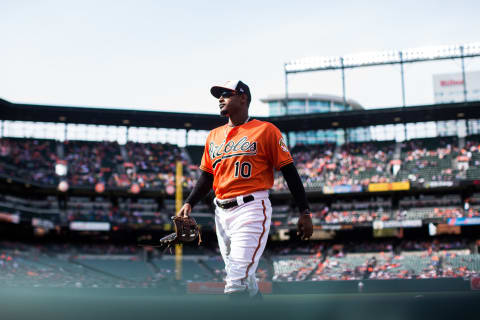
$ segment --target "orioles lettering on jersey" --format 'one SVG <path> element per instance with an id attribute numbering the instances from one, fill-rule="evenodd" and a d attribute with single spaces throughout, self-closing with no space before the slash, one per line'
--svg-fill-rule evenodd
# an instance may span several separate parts
<path id="1" fill-rule="evenodd" d="M 227 199 L 261 190 L 269 190 L 273 185 L 274 169 L 279 169 L 293 161 L 280 131 L 273 124 L 257 120 L 252 120 L 235 128 L 225 125 L 212 130 L 208 135 L 200 168 L 214 175 L 213 188 L 218 199 Z"/>
<path id="2" fill-rule="evenodd" d="M 257 152 L 257 142 L 249 142 L 247 137 L 243 137 L 237 142 L 231 139 L 227 144 L 225 140 L 218 146 L 212 141 L 209 146 L 209 156 L 213 162 L 212 166 L 215 170 L 216 165 L 223 159 L 234 157 L 243 156 L 255 156 Z"/>

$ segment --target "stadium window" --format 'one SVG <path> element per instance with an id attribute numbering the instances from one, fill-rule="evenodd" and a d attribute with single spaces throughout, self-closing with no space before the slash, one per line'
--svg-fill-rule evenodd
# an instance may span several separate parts
<path id="1" fill-rule="evenodd" d="M 94 141 L 97 140 L 97 127 L 94 125 L 84 125 L 84 127 L 85 133 L 84 133 L 86 140 L 90 141 Z"/>
<path id="2" fill-rule="evenodd" d="M 342 129 L 337 129 L 336 132 L 336 141 L 335 141 L 337 145 L 341 145 L 345 143 L 345 131 Z"/>
<path id="3" fill-rule="evenodd" d="M 118 143 L 122 144 L 126 144 L 127 140 L 127 132 L 128 128 L 124 126 L 120 127 L 117 127 L 117 139 Z"/>
<path id="4" fill-rule="evenodd" d="M 198 131 L 196 130 L 190 130 L 188 131 L 187 140 L 187 145 L 196 145 L 196 140 L 198 133 Z"/>
<path id="5" fill-rule="evenodd" d="M 406 131 L 407 135 L 406 140 L 416 139 L 416 134 L 415 127 L 416 129 L 415 123 L 407 123 L 406 126 Z"/>
<path id="6" fill-rule="evenodd" d="M 466 121 L 464 120 L 458 120 L 457 123 L 457 136 L 462 138 L 466 136 L 467 134 Z"/>
<path id="7" fill-rule="evenodd" d="M 74 136 L 75 134 L 74 139 L 79 140 L 86 140 L 85 134 L 84 125 L 78 124 L 79 125 L 75 125 Z"/>
<path id="8" fill-rule="evenodd" d="M 469 129 L 469 134 L 471 135 L 475 134 L 479 134 L 480 132 L 480 120 L 470 120 L 468 121 Z"/>
<path id="9" fill-rule="evenodd" d="M 395 126 L 393 125 L 386 125 L 384 126 L 385 132 L 385 139 L 383 140 L 395 140 Z"/>
<path id="10" fill-rule="evenodd" d="M 174 129 L 167 129 L 166 140 L 166 142 L 172 144 L 176 144 L 176 130 Z"/>
<path id="11" fill-rule="evenodd" d="M 399 142 L 404 141 L 405 141 L 406 137 L 405 136 L 405 128 L 404 124 L 396 124 L 395 127 L 395 141 Z"/>
<path id="12" fill-rule="evenodd" d="M 352 129 L 350 137 L 349 142 L 361 142 L 368 141 L 371 139 L 370 128 L 371 127 L 358 127 Z"/>
<path id="13" fill-rule="evenodd" d="M 315 136 L 315 132 L 313 131 L 308 131 L 306 132 L 305 133 L 306 143 L 311 144 L 315 144 L 316 142 Z"/>
<path id="14" fill-rule="evenodd" d="M 199 145 L 204 145 L 208 134 L 208 132 L 204 130 L 199 130 L 200 131 L 197 131 L 196 141 L 195 139 L 194 144 Z"/>
<path id="15" fill-rule="evenodd" d="M 110 129 L 109 131 L 109 126 L 104 125 L 100 125 L 102 126 L 99 126 L 102 133 L 102 136 L 105 138 L 101 140 L 111 141 L 115 141 L 115 136 L 113 135 L 109 135 Z"/>
<path id="16" fill-rule="evenodd" d="M 439 136 L 446 136 L 446 126 L 445 121 L 438 121 L 437 124 L 437 132 Z"/>
<path id="17" fill-rule="evenodd" d="M 308 113 L 325 113 L 330 111 L 330 102 L 328 101 L 308 100 Z"/>
<path id="18" fill-rule="evenodd" d="M 128 141 L 136 142 L 137 141 L 138 131 L 137 133 L 138 129 L 135 127 L 129 127 L 128 132 Z"/>
<path id="19" fill-rule="evenodd" d="M 301 114 L 305 113 L 306 100 L 290 100 L 288 106 L 288 114 Z"/>
<path id="20" fill-rule="evenodd" d="M 142 143 L 147 143 L 148 141 L 147 131 L 146 128 L 138 127 L 137 128 L 137 142 Z"/>
<path id="21" fill-rule="evenodd" d="M 326 133 L 325 140 L 325 142 L 336 142 L 337 138 L 336 140 L 336 134 L 334 130 L 328 130 L 324 133 Z"/>
<path id="22" fill-rule="evenodd" d="M 156 143 L 156 132 L 155 128 L 146 128 L 145 130 L 147 142 L 152 143 Z"/>
<path id="23" fill-rule="evenodd" d="M 345 111 L 345 105 L 341 103 L 334 102 L 332 108 L 332 112 L 338 112 Z"/>
<path id="24" fill-rule="evenodd" d="M 296 137 L 296 133 L 294 132 L 290 132 L 289 135 L 288 141 L 290 141 L 290 145 L 295 146 L 297 143 Z"/>
<path id="25" fill-rule="evenodd" d="M 447 136 L 451 136 L 456 135 L 457 128 L 456 127 L 456 121 L 454 120 L 450 120 L 446 122 L 447 124 L 446 129 L 447 127 Z"/>
<path id="26" fill-rule="evenodd" d="M 421 122 L 415 124 L 415 137 L 418 138 L 422 138 L 427 137 L 427 132 L 426 128 L 425 123 Z"/>
<path id="27" fill-rule="evenodd" d="M 23 137 L 22 129 L 21 124 L 17 121 L 10 121 L 6 120 L 8 121 L 4 121 L 4 136 L 7 137 Z"/>
<path id="28" fill-rule="evenodd" d="M 383 126 L 377 125 L 378 126 L 373 126 L 371 127 L 372 135 L 372 139 L 375 140 L 383 140 L 382 138 L 384 134 Z"/>
<path id="29" fill-rule="evenodd" d="M 284 109 L 280 101 L 271 101 L 267 104 L 269 104 L 269 110 L 270 116 L 279 116 L 284 114 Z"/>
<path id="30" fill-rule="evenodd" d="M 146 143 L 150 142 L 149 132 L 148 128 L 139 128 L 140 133 L 140 137 L 139 142 Z"/>
<path id="31" fill-rule="evenodd" d="M 151 143 L 159 143 L 159 141 L 160 137 L 158 128 L 149 128 L 149 135 Z"/>
<path id="32" fill-rule="evenodd" d="M 426 122 L 426 133 L 428 137 L 436 137 L 437 135 L 437 127 L 435 122 L 431 121 L 430 122 Z"/>

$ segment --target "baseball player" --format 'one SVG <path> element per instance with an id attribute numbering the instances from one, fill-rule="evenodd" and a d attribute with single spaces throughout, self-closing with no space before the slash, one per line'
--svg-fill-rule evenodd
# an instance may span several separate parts
<path id="1" fill-rule="evenodd" d="M 178 215 L 189 216 L 193 206 L 205 196 L 213 188 L 215 195 L 214 203 L 216 207 L 215 214 L 216 232 L 222 257 L 225 263 L 226 273 L 226 283 L 224 292 L 232 298 L 249 296 L 254 299 L 261 298 L 255 275 L 258 263 L 266 244 L 270 226 L 272 209 L 267 192 L 273 186 L 274 176 L 274 169 L 281 170 L 300 212 L 298 223 L 298 233 L 302 239 L 308 240 L 313 231 L 311 216 L 304 188 L 289 151 L 280 131 L 273 124 L 249 118 L 248 112 L 251 96 L 249 87 L 241 81 L 228 81 L 225 85 L 211 87 L 210 93 L 219 100 L 220 115 L 228 117 L 228 123 L 211 131 L 207 138 L 200 168 L 202 172 L 194 188 L 181 209 Z"/>

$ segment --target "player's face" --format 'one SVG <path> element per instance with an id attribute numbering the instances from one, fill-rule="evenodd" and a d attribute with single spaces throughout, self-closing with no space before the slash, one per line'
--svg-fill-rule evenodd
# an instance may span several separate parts
<path id="1" fill-rule="evenodd" d="M 242 107 L 242 96 L 244 95 L 239 95 L 232 91 L 224 91 L 226 92 L 222 93 L 219 99 L 220 114 L 223 116 L 230 116 L 233 114 L 237 113 Z"/>

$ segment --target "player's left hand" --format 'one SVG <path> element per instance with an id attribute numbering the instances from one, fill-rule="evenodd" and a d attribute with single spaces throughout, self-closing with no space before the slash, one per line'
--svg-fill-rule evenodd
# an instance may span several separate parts
<path id="1" fill-rule="evenodd" d="M 312 219 L 309 211 L 302 213 L 301 214 L 298 221 L 297 226 L 298 232 L 297 230 L 297 235 L 299 235 L 302 240 L 309 240 L 313 233 L 313 228 Z"/>

